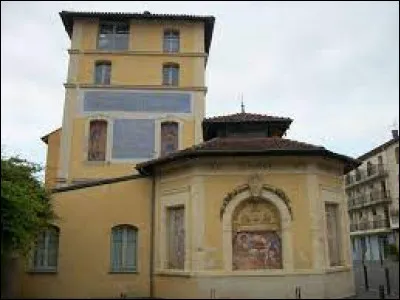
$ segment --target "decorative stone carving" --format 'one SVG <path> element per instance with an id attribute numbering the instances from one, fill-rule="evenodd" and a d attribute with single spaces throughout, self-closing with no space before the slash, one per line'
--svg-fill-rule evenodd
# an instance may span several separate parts
<path id="1" fill-rule="evenodd" d="M 293 220 L 293 216 L 289 198 L 287 196 L 284 191 L 278 188 L 266 184 L 262 184 L 262 181 L 256 181 L 259 179 L 253 179 L 253 187 L 251 188 L 249 184 L 245 184 L 237 187 L 232 191 L 230 192 L 224 197 L 222 205 L 220 209 L 220 216 L 221 220 L 227 206 L 232 199 L 239 194 L 249 189 L 252 196 L 255 192 L 255 194 L 261 195 L 262 190 L 270 191 L 276 195 L 283 200 L 289 211 L 292 220 Z M 253 196 L 255 200 L 260 198 L 256 196 Z M 251 192 L 252 188 L 253 189 L 253 193 Z"/>
<path id="2" fill-rule="evenodd" d="M 263 184 L 262 183 L 262 175 L 259 173 L 254 174 L 250 175 L 248 182 L 250 193 L 253 197 L 259 197 L 261 194 Z"/>

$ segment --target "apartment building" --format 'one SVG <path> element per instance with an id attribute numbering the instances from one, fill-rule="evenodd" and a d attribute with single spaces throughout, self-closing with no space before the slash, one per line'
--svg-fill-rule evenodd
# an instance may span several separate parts
<path id="1" fill-rule="evenodd" d="M 396 244 L 398 249 L 399 243 L 399 142 L 398 130 L 393 130 L 391 139 L 360 156 L 358 160 L 362 161 L 361 165 L 347 174 L 345 178 L 346 190 L 350 223 L 350 232 L 353 256 L 353 260 L 358 261 L 362 260 L 377 261 L 385 259 L 386 257 L 384 249 L 386 244 Z"/>

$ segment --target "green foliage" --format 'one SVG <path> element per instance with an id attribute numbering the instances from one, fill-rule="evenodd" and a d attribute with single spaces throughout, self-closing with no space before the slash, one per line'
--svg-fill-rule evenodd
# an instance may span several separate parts
<path id="1" fill-rule="evenodd" d="M 46 227 L 55 217 L 52 211 L 49 194 L 45 189 L 42 183 L 36 178 L 36 174 L 42 170 L 41 166 L 18 157 L 4 157 L 2 152 L 1 165 L 1 255 L 2 259 L 12 253 L 27 254 L 33 242 L 39 231 Z"/>

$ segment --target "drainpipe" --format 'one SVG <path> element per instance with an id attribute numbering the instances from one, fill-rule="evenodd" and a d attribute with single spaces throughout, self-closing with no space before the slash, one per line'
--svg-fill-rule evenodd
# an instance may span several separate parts
<path id="1" fill-rule="evenodd" d="M 144 169 L 140 169 L 139 172 L 147 176 L 151 176 L 152 183 L 151 190 L 151 195 L 150 222 L 150 247 L 149 270 L 149 298 L 153 298 L 154 296 L 154 235 L 155 229 L 154 231 L 155 225 L 155 186 L 156 180 L 154 172 L 152 174 L 148 172 Z"/>
<path id="2" fill-rule="evenodd" d="M 149 262 L 150 268 L 150 273 L 149 271 L 150 279 L 149 283 L 150 285 L 150 298 L 154 297 L 154 247 L 154 243 L 155 221 L 155 192 L 156 176 L 153 171 L 152 177 L 152 181 L 151 202 L 151 216 L 150 237 L 150 264 Z"/>

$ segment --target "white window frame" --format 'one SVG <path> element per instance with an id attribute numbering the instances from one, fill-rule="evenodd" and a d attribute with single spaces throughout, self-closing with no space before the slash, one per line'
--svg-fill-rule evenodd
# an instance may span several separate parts
<path id="1" fill-rule="evenodd" d="M 95 67 L 94 78 L 95 84 L 100 85 L 110 85 L 111 83 L 112 64 L 111 61 L 99 61 L 95 62 Z M 99 82 L 97 82 L 97 71 L 99 67 L 100 69 L 100 71 L 101 77 Z M 109 77 L 107 82 L 106 83 L 107 75 L 107 67 L 109 67 Z"/>
<path id="2" fill-rule="evenodd" d="M 171 29 L 167 29 L 164 31 L 163 40 L 163 52 L 172 53 L 176 53 L 180 52 L 180 32 L 179 30 Z M 177 50 L 173 47 L 176 42 L 177 46 Z"/>
<path id="3" fill-rule="evenodd" d="M 180 76 L 180 66 L 179 64 L 171 63 L 166 63 L 168 64 L 163 64 L 162 71 L 162 85 L 167 86 L 179 86 Z M 176 85 L 173 81 L 173 76 L 175 68 L 177 71 Z M 165 82 L 164 71 L 166 68 L 168 72 L 167 76 L 167 80 Z"/>
<path id="4" fill-rule="evenodd" d="M 138 239 L 139 235 L 138 232 L 138 228 L 135 226 L 127 224 L 119 224 L 121 225 L 116 225 L 112 227 L 111 232 L 111 240 L 110 255 L 111 253 L 110 262 L 110 273 L 138 273 Z M 114 229 L 118 230 L 122 228 L 122 256 L 121 258 L 122 262 L 122 266 L 119 268 L 114 268 L 113 260 L 114 254 L 113 256 L 114 242 Z M 133 230 L 135 237 L 134 254 L 135 268 L 127 268 L 126 263 L 125 256 L 126 258 L 127 249 L 128 230 Z"/>
<path id="5" fill-rule="evenodd" d="M 113 124 L 112 119 L 107 116 L 101 115 L 95 115 L 87 118 L 85 129 L 85 140 L 83 146 L 83 161 L 92 164 L 103 164 L 111 161 L 112 138 Z M 89 141 L 90 129 L 90 125 L 92 121 L 103 121 L 107 122 L 107 131 L 105 160 L 99 161 L 92 161 L 88 159 Z"/>
<path id="6" fill-rule="evenodd" d="M 44 242 L 43 265 L 36 265 L 35 262 L 35 257 L 37 249 L 38 249 L 36 244 L 32 252 L 31 259 L 31 271 L 36 272 L 56 272 L 58 267 L 58 263 L 59 241 L 59 236 L 60 238 L 59 229 L 54 226 L 49 229 L 47 229 L 39 233 L 45 235 L 44 240 Z M 48 261 L 49 257 L 50 243 L 50 234 L 52 234 L 52 230 L 57 237 L 57 255 L 56 264 L 53 266 L 49 266 L 49 262 Z"/>

